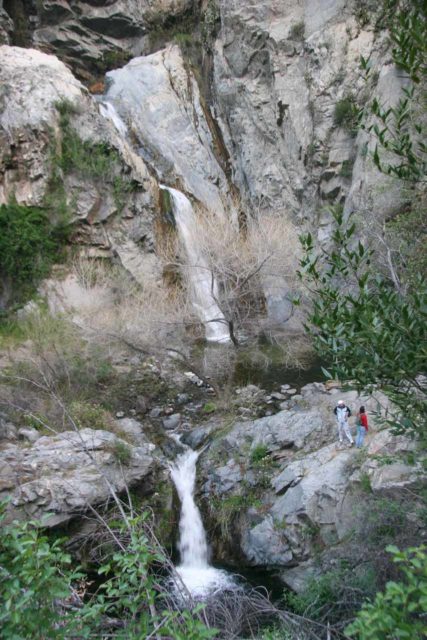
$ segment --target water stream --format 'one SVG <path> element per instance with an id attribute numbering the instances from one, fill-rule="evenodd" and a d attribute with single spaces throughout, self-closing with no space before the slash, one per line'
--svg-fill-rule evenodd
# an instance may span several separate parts
<path id="1" fill-rule="evenodd" d="M 128 134 L 128 130 L 126 125 L 117 112 L 113 104 L 105 99 L 98 99 L 99 109 L 102 116 L 112 121 L 116 129 L 120 135 L 126 138 Z"/>
<path id="2" fill-rule="evenodd" d="M 196 219 L 191 202 L 183 193 L 175 189 L 160 185 L 162 189 L 166 190 L 170 193 L 173 211 L 179 235 L 186 252 L 188 261 L 187 271 L 192 293 L 192 302 L 198 316 L 205 326 L 205 336 L 207 341 L 219 343 L 230 342 L 228 325 L 216 301 L 218 294 L 218 288 L 206 261 L 203 256 L 198 241 Z"/>
<path id="3" fill-rule="evenodd" d="M 181 503 L 181 510 L 179 526 L 179 541 L 178 546 L 180 554 L 180 562 L 177 571 L 189 592 L 195 597 L 202 598 L 210 593 L 227 588 L 232 588 L 235 584 L 230 574 L 222 570 L 217 569 L 209 564 L 209 550 L 206 535 L 199 510 L 194 500 L 194 493 L 196 474 L 196 464 L 200 453 L 189 449 L 179 455 L 175 463 L 171 465 L 171 476 L 177 490 Z"/>

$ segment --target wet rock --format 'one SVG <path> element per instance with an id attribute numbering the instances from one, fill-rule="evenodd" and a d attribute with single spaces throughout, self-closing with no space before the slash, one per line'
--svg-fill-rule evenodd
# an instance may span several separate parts
<path id="1" fill-rule="evenodd" d="M 276 527 L 273 517 L 269 516 L 260 523 L 245 532 L 242 538 L 241 548 L 250 564 L 254 566 L 264 566 L 268 564 L 272 566 L 276 565 L 285 566 L 292 563 L 293 557 L 292 551 L 287 544 L 282 531 Z"/>
<path id="2" fill-rule="evenodd" d="M 182 435 L 181 441 L 193 449 L 198 449 L 207 442 L 218 427 L 218 423 L 209 423 L 209 424 L 194 428 L 187 432 Z"/>

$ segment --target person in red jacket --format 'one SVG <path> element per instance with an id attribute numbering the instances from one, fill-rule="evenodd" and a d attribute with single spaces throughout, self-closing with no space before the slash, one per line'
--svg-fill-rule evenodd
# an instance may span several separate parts
<path id="1" fill-rule="evenodd" d="M 357 414 L 356 419 L 357 430 L 356 445 L 357 448 L 362 448 L 365 436 L 368 431 L 368 422 L 367 417 L 364 406 L 361 406 Z"/>

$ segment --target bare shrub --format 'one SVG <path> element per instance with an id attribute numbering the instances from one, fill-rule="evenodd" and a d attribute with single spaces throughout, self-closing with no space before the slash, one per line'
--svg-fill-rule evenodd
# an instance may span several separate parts
<path id="1" fill-rule="evenodd" d="M 143 284 L 136 282 L 123 268 L 101 264 L 94 267 L 89 260 L 85 263 L 80 261 L 75 268 L 81 284 L 89 291 L 93 290 L 94 294 L 89 305 L 80 311 L 82 329 L 92 341 L 107 344 L 116 341 L 138 347 L 139 350 L 151 353 L 181 344 L 187 334 L 187 327 L 196 327 L 198 323 L 195 319 L 185 291 L 178 287 L 169 287 L 161 281 L 148 276 Z"/>
<path id="2" fill-rule="evenodd" d="M 197 235 L 201 253 L 205 258 L 213 283 L 217 282 L 217 301 L 227 320 L 232 327 L 255 330 L 259 324 L 259 318 L 265 314 L 265 296 L 284 295 L 295 289 L 297 285 L 296 269 L 298 265 L 299 245 L 297 232 L 293 224 L 284 216 L 255 215 L 247 220 L 245 228 L 240 228 L 234 219 L 213 217 L 206 212 L 199 210 L 196 217 Z"/>

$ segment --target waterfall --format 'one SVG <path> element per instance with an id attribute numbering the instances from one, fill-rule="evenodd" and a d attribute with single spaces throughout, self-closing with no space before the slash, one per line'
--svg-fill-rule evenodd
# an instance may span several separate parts
<path id="1" fill-rule="evenodd" d="M 208 560 L 208 546 L 205 532 L 199 510 L 194 500 L 194 492 L 196 473 L 196 463 L 199 456 L 198 452 L 189 449 L 179 455 L 175 463 L 171 465 L 171 476 L 177 490 L 181 503 L 181 512 L 179 526 L 179 541 L 178 545 L 181 563 L 176 569 L 189 593 L 196 597 L 202 597 L 215 590 L 236 587 L 235 583 L 230 575 L 209 565 Z"/>
<path id="2" fill-rule="evenodd" d="M 120 117 L 112 103 L 105 100 L 99 100 L 99 107 L 101 115 L 106 118 L 112 121 L 115 126 L 117 130 L 123 137 L 127 137 L 128 133 L 128 130 L 126 125 Z"/>
<path id="3" fill-rule="evenodd" d="M 206 261 L 202 255 L 198 241 L 195 216 L 191 202 L 182 192 L 160 184 L 161 188 L 167 190 L 171 195 L 173 211 L 179 235 L 186 251 L 189 264 L 188 270 L 193 299 L 193 304 L 198 316 L 205 326 L 206 340 L 219 343 L 230 342 L 230 337 L 227 322 L 215 299 L 218 293 L 218 288 Z"/>
<path id="4" fill-rule="evenodd" d="M 180 455 L 177 460 L 175 465 L 171 467 L 171 476 L 177 490 L 182 505 L 180 521 L 179 527 L 180 531 L 179 549 L 181 558 L 181 566 L 188 567 L 204 568 L 208 567 L 208 547 L 205 533 L 200 513 L 194 501 L 193 495 L 194 491 L 196 472 L 196 464 L 198 457 L 198 451 L 189 450 Z"/>

